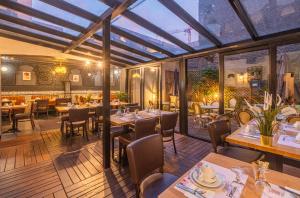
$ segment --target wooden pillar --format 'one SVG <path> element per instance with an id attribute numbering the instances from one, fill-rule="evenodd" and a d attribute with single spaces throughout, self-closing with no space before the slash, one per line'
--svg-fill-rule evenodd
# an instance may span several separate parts
<path id="1" fill-rule="evenodd" d="M 187 91 L 187 82 L 186 78 L 187 72 L 186 66 L 187 60 L 185 59 L 180 59 L 179 62 L 179 94 L 180 110 L 179 114 L 180 132 L 183 134 L 187 135 L 188 133 L 188 114 L 187 99 L 186 95 Z"/>
<path id="2" fill-rule="evenodd" d="M 108 17 L 104 20 L 103 25 L 103 74 L 103 82 L 103 133 L 103 165 L 105 169 L 110 168 L 110 27 L 111 17 Z"/>
<path id="3" fill-rule="evenodd" d="M 273 99 L 273 106 L 276 99 L 277 79 L 277 50 L 275 45 L 271 45 L 269 49 L 269 62 L 270 66 L 269 79 L 269 91 L 272 95 Z"/>
<path id="4" fill-rule="evenodd" d="M 225 84 L 224 79 L 224 56 L 223 54 L 219 54 L 219 114 L 224 114 L 224 82 Z"/>

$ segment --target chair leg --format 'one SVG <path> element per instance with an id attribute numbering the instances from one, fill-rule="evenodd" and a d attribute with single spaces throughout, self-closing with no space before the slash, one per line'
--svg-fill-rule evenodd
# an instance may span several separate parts
<path id="1" fill-rule="evenodd" d="M 139 186 L 137 183 L 135 186 L 136 196 L 134 197 L 139 198 L 140 197 L 140 193 Z"/>
<path id="2" fill-rule="evenodd" d="M 122 147 L 123 148 L 120 142 L 119 143 L 119 164 L 121 164 L 122 160 L 122 149 L 123 151 Z"/>
<path id="3" fill-rule="evenodd" d="M 63 135 L 64 129 L 64 121 L 61 121 L 61 125 L 60 130 Z"/>
<path id="4" fill-rule="evenodd" d="M 32 128 L 33 130 L 35 128 L 35 124 L 33 119 L 32 118 L 30 119 Z"/>
<path id="5" fill-rule="evenodd" d="M 86 135 L 86 140 L 89 141 L 88 134 L 88 128 L 85 123 L 84 127 L 84 131 Z"/>
<path id="6" fill-rule="evenodd" d="M 111 146 L 112 148 L 111 147 L 112 151 L 112 157 L 114 160 L 114 137 L 112 137 L 111 142 Z"/>
<path id="7" fill-rule="evenodd" d="M 173 129 L 173 133 L 172 138 L 174 150 L 177 155 L 176 145 L 175 144 L 175 139 L 174 135 L 175 131 Z"/>

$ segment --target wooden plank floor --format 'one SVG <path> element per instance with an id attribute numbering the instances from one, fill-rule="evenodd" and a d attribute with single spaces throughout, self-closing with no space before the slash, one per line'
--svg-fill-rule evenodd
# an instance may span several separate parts
<path id="1" fill-rule="evenodd" d="M 118 165 L 112 162 L 112 168 L 109 170 L 103 170 L 102 165 L 102 142 L 95 137 L 91 136 L 88 143 L 79 136 L 67 141 L 61 137 L 59 130 L 51 130 L 49 131 L 41 132 L 37 138 L 37 134 L 32 136 L 32 142 L 28 136 L 23 144 L 18 140 L 7 142 L 0 142 L 0 197 L 102 197 L 135 197 L 135 192 L 134 187 L 130 180 L 129 173 L 127 168 L 119 168 Z M 176 134 L 176 142 L 178 154 L 174 154 L 172 143 L 165 144 L 165 171 L 180 176 L 211 151 L 211 147 L 209 143 Z"/>

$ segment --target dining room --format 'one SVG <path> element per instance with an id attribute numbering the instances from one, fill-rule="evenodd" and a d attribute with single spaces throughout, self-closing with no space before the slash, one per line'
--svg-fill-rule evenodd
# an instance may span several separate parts
<path id="1" fill-rule="evenodd" d="M 0 0 L 0 118 L 0 197 L 109 197 L 176 198 L 253 197 L 272 198 L 287 197 L 300 198 L 300 10 L 300 3 L 296 0 L 193 0 L 188 2 L 183 0 L 21 0 Z"/>

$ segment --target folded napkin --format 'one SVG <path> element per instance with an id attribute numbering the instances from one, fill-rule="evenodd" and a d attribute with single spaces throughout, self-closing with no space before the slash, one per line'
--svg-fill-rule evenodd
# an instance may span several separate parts
<path id="1" fill-rule="evenodd" d="M 234 182 L 236 179 L 236 173 L 235 173 L 231 170 L 206 161 L 202 161 L 197 165 L 189 171 L 194 171 L 195 169 L 199 169 L 204 165 L 211 167 L 218 175 L 222 176 L 223 182 L 223 183 L 220 187 L 216 188 L 209 188 L 203 187 L 194 183 L 194 182 L 191 178 L 190 174 L 183 178 L 180 184 L 181 185 L 183 185 L 188 188 L 194 190 L 201 192 L 201 196 L 198 196 L 194 194 L 182 189 L 177 186 L 173 187 L 177 190 L 183 193 L 186 197 L 191 198 L 197 198 L 201 197 L 210 198 L 227 197 L 228 192 L 228 188 L 233 189 L 234 189 L 234 192 L 232 196 L 233 198 L 237 198 L 240 197 L 243 190 L 248 177 L 248 176 L 240 172 L 240 184 Z"/>
<path id="2" fill-rule="evenodd" d="M 261 197 L 264 198 L 296 198 L 300 197 L 300 191 L 298 191 L 294 189 L 287 187 L 282 187 L 274 184 L 270 184 L 270 186 L 266 186 L 264 189 Z"/>
<path id="3" fill-rule="evenodd" d="M 296 137 L 291 136 L 287 135 L 280 135 L 280 136 L 277 143 L 283 145 L 296 148 L 300 148 L 300 141 L 298 144 L 298 140 L 296 140 Z M 298 136 L 297 135 L 297 139 L 300 139 L 300 136 Z"/>

